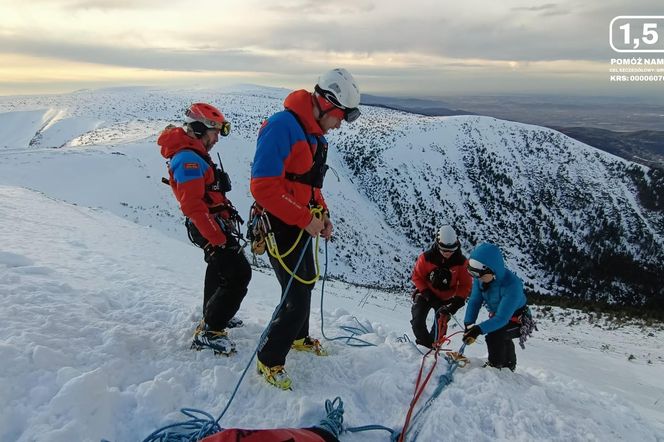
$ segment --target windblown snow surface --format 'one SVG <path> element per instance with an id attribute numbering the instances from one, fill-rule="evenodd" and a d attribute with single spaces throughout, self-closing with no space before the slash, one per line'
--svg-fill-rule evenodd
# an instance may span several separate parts
<path id="1" fill-rule="evenodd" d="M 201 252 L 186 241 L 179 210 L 169 188 L 158 182 L 166 169 L 155 145 L 156 134 L 177 115 L 177 107 L 193 100 L 210 100 L 215 96 L 142 91 L 81 92 L 66 96 L 0 99 L 0 249 L 0 441 L 140 441 L 161 426 L 186 419 L 178 410 L 183 407 L 197 408 L 218 416 L 229 400 L 279 300 L 280 290 L 270 269 L 255 267 L 249 292 L 238 314 L 246 326 L 230 331 L 239 353 L 227 358 L 188 349 L 193 331 L 201 315 L 204 265 Z M 481 368 L 487 354 L 483 339 L 466 349 L 472 363 L 454 373 L 454 380 L 413 424 L 408 440 L 437 441 L 553 440 L 558 441 L 664 441 L 664 357 L 662 328 L 629 321 L 621 324 L 577 310 L 535 308 L 540 330 L 528 342 L 525 350 L 517 349 L 519 363 L 516 373 Z M 401 339 L 410 332 L 410 307 L 407 293 L 392 293 L 327 280 L 321 312 L 319 282 L 312 302 L 311 335 L 321 337 L 321 313 L 325 320 L 325 334 L 331 337 L 345 334 L 338 326 L 363 324 L 369 332 L 361 337 L 376 346 L 367 348 L 350 347 L 339 341 L 324 341 L 331 354 L 325 358 L 291 351 L 286 366 L 294 382 L 293 391 L 283 392 L 265 383 L 251 366 L 221 423 L 222 427 L 264 428 L 313 426 L 325 416 L 324 401 L 339 396 L 344 402 L 346 425 L 379 424 L 397 430 L 403 425 L 422 357 L 414 345 Z M 327 201 L 333 208 L 338 236 L 347 240 L 330 244 L 330 273 L 356 281 L 396 280 L 409 273 L 419 250 L 387 222 L 384 213 L 359 190 L 339 162 L 334 146 L 330 158 L 340 177 L 330 176 L 326 184 Z M 259 89 L 224 96 L 235 131 L 218 145 L 235 186 L 229 196 L 244 215 L 249 208 L 248 172 L 260 116 L 278 109 L 284 92 Z M 343 441 L 385 441 L 390 437 L 385 431 L 341 435 Z M 441 360 L 416 410 L 429 398 L 448 363 Z M 416 118 L 385 110 L 367 111 L 378 121 Z M 465 125 L 463 116 L 449 121 L 449 131 Z M 448 346 L 456 351 L 462 343 L 456 335 Z M 468 122 L 491 130 L 487 119 Z M 448 120 L 425 120 L 431 126 Z M 528 279 L 537 281 L 537 269 Z"/>
<path id="2" fill-rule="evenodd" d="M 269 271 L 257 269 L 239 314 L 246 326 L 230 331 L 238 346 L 238 354 L 228 358 L 188 349 L 192 333 L 200 315 L 204 266 L 199 249 L 101 210 L 71 205 L 25 189 L 0 185 L 0 361 L 0 441 L 137 441 L 165 424 L 183 420 L 179 407 L 194 407 L 218 415 L 228 401 L 279 298 L 279 288 Z M 465 440 L 474 441 L 513 440 L 612 440 L 661 441 L 664 427 L 664 401 L 662 335 L 632 324 L 616 328 L 579 312 L 554 309 L 540 320 L 540 330 L 518 354 L 519 366 L 515 373 L 480 367 L 486 355 L 482 340 L 468 349 L 472 364 L 455 372 L 454 380 L 414 424 L 421 441 Z M 361 337 L 377 345 L 369 348 L 349 347 L 339 341 L 325 343 L 331 354 L 325 358 L 291 351 L 286 365 L 294 381 L 293 391 L 282 392 L 264 382 L 251 367 L 221 425 L 225 427 L 267 428 L 315 425 L 324 415 L 324 400 L 340 396 L 345 404 L 345 423 L 351 426 L 379 424 L 396 429 L 403 424 L 422 356 L 413 345 L 398 338 L 409 331 L 409 307 L 403 296 L 327 281 L 324 299 L 325 332 L 329 336 L 341 335 L 338 325 L 356 325 L 354 316 L 371 332 Z M 342 441 L 388 441 L 386 431 L 342 435 Z M 320 291 L 316 291 L 311 323 L 312 335 L 320 337 Z M 441 360 L 421 403 L 434 391 L 437 376 L 447 370 L 447 363 Z M 459 336 L 452 338 L 451 348 L 459 348 Z"/>

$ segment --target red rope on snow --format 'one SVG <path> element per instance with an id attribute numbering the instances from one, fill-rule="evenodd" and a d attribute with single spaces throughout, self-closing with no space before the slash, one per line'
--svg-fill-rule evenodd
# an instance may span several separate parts
<path id="1" fill-rule="evenodd" d="M 416 382 L 415 389 L 405 421 L 403 428 L 399 436 L 398 442 L 404 442 L 405 435 L 416 404 L 421 396 L 437 365 L 439 352 L 442 350 L 446 351 L 452 349 L 441 349 L 443 345 L 449 342 L 451 337 L 463 331 L 456 332 L 449 336 L 444 336 L 447 330 L 448 316 L 441 313 L 438 320 L 437 329 L 439 338 L 433 344 L 432 348 L 423 356 Z M 422 376 L 426 359 L 433 351 L 434 361 L 430 369 L 422 383 Z"/>

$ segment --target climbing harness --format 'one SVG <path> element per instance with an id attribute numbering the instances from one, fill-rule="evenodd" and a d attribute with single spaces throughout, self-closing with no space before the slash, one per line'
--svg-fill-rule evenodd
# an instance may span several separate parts
<path id="1" fill-rule="evenodd" d="M 315 283 L 320 277 L 320 269 L 318 255 L 319 236 L 316 236 L 314 248 L 314 256 L 316 271 L 315 277 L 310 280 L 306 280 L 298 276 L 295 271 L 290 270 L 284 260 L 284 258 L 294 251 L 302 239 L 305 230 L 301 229 L 293 245 L 283 254 L 279 251 L 275 236 L 273 231 L 268 231 L 265 240 L 266 247 L 269 254 L 278 261 L 282 268 L 292 277 L 300 283 L 310 285 Z M 310 209 L 311 214 L 318 219 L 323 219 L 323 208 L 319 206 Z M 302 250 L 304 251 L 308 248 L 308 243 Z"/>
<path id="2" fill-rule="evenodd" d="M 284 178 L 291 181 L 309 185 L 313 188 L 321 189 L 323 186 L 324 178 L 329 167 L 326 163 L 328 150 L 328 145 L 322 136 L 312 135 L 315 139 L 316 147 L 313 155 L 311 168 L 306 172 L 302 174 L 298 174 L 289 172 L 285 172 Z M 301 128 L 304 135 L 310 145 L 309 136 L 305 127 L 299 117 L 293 110 L 286 109 L 294 118 Z"/>
<path id="3" fill-rule="evenodd" d="M 208 154 L 204 154 L 196 150 L 190 149 L 185 149 L 197 155 L 214 171 L 214 182 L 205 185 L 205 191 L 202 198 L 208 207 L 209 212 L 227 237 L 231 236 L 236 239 L 239 246 L 238 252 L 246 246 L 247 242 L 241 232 L 241 226 L 244 221 L 232 203 L 227 199 L 223 203 L 215 204 L 208 192 L 214 192 L 221 193 L 224 197 L 232 188 L 230 177 L 224 170 L 220 155 L 217 152 L 219 167 L 214 163 Z M 190 241 L 197 246 L 204 249 L 208 246 L 209 242 L 199 231 L 189 218 L 185 218 L 185 224 Z M 167 162 L 170 178 L 162 177 L 161 181 L 165 184 L 171 186 L 172 180 L 172 173 L 169 160 Z"/>

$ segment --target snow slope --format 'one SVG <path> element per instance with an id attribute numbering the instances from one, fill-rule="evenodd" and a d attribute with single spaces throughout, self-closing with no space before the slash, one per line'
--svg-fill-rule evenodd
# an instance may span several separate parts
<path id="1" fill-rule="evenodd" d="M 78 118 L 103 120 L 95 130 L 86 131 L 73 138 L 58 149 L 47 149 L 34 145 L 30 148 L 16 148 L 0 153 L 0 183 L 31 188 L 76 204 L 103 208 L 142 225 L 152 226 L 173 237 L 189 242 L 182 228 L 183 219 L 169 187 L 161 183 L 161 177 L 167 175 L 165 160 L 160 154 L 156 142 L 158 134 L 169 123 L 179 124 L 182 107 L 194 100 L 213 101 L 220 96 L 210 97 L 211 92 L 202 92 L 198 95 L 181 95 L 170 91 L 157 94 L 96 91 L 93 95 L 95 106 L 91 105 L 88 93 L 34 98 L 35 104 L 20 103 L 21 109 L 44 106 L 68 106 L 62 117 L 73 125 Z M 329 172 L 325 192 L 335 216 L 335 228 L 340 236 L 330 245 L 335 275 L 357 282 L 375 284 L 381 281 L 393 286 L 403 284 L 404 267 L 396 261 L 401 254 L 415 257 L 418 251 L 400 232 L 389 226 L 379 208 L 368 200 L 350 179 L 342 173 Z M 223 94 L 225 115 L 233 122 L 232 133 L 217 144 L 211 153 L 215 162 L 220 152 L 224 166 L 231 174 L 233 189 L 229 196 L 242 215 L 246 215 L 253 200 L 249 192 L 250 165 L 255 151 L 255 139 L 262 119 L 280 109 L 283 90 L 242 89 L 242 95 Z M 329 163 L 335 171 L 342 171 L 338 156 L 330 155 Z M 143 112 L 142 119 L 130 119 Z M 359 237 L 365 243 L 356 245 Z M 4 106 L 0 96 L 0 110 Z"/>
<path id="2" fill-rule="evenodd" d="M 277 283 L 269 272 L 256 271 L 239 315 L 247 325 L 230 333 L 238 342 L 238 354 L 228 359 L 189 350 L 189 339 L 200 314 L 204 266 L 200 251 L 153 228 L 138 225 L 108 211 L 76 206 L 21 187 L 0 186 L 0 395 L 0 441 L 139 441 L 161 425 L 183 418 L 177 410 L 187 405 L 217 414 L 223 409 L 279 297 Z M 486 354 L 482 342 L 470 347 L 471 366 L 456 371 L 455 379 L 417 424 L 420 441 L 461 440 L 664 441 L 663 332 L 632 325 L 616 328 L 577 312 L 554 310 L 541 318 L 539 331 L 518 354 L 519 366 L 516 373 L 478 368 Z M 327 282 L 325 297 L 326 334 L 339 335 L 338 324 L 353 324 L 352 315 L 371 327 L 372 333 L 363 336 L 377 346 L 369 348 L 352 348 L 337 342 L 327 343 L 331 356 L 324 358 L 292 352 L 286 364 L 294 380 L 294 391 L 281 392 L 268 385 L 251 370 L 240 387 L 236 399 L 221 423 L 225 427 L 279 427 L 315 425 L 324 415 L 323 401 L 338 395 L 345 401 L 347 425 L 381 424 L 393 428 L 402 426 L 421 356 L 412 345 L 397 339 L 409 330 L 409 307 L 402 297 L 337 282 Z M 387 441 L 387 432 L 342 435 L 344 441 Z M 320 336 L 319 308 L 312 310 L 312 334 Z M 443 361 L 435 374 L 446 370 Z M 459 347 L 457 336 L 451 346 Z"/>

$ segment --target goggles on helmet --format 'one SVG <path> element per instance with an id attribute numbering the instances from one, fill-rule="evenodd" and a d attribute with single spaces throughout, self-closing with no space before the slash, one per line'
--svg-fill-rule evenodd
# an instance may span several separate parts
<path id="1" fill-rule="evenodd" d="M 343 118 L 346 122 L 351 123 L 358 119 L 361 114 L 359 108 L 347 108 L 340 103 L 334 94 L 319 87 L 320 86 L 315 86 L 315 91 L 321 96 L 331 103 L 335 107 L 343 111 Z M 323 114 L 328 112 L 330 110 L 323 112 Z"/>
<path id="2" fill-rule="evenodd" d="M 438 242 L 436 242 L 438 249 L 441 253 L 446 252 L 452 252 L 456 251 L 459 247 L 459 243 L 449 244 L 445 244 Z"/>
<path id="3" fill-rule="evenodd" d="M 435 243 L 441 253 L 444 252 L 453 252 L 457 250 L 460 246 L 460 244 L 458 240 L 457 240 L 452 243 L 445 243 L 440 240 L 440 236 L 438 234 L 435 239 Z"/>
<path id="4" fill-rule="evenodd" d="M 470 258 L 467 268 L 468 273 L 475 278 L 479 278 L 485 275 L 489 274 L 493 274 L 493 271 L 488 267 L 476 260 Z"/>
<path id="5" fill-rule="evenodd" d="M 230 122 L 226 121 L 218 122 L 204 117 L 198 114 L 192 112 L 191 109 L 186 109 L 185 116 L 195 121 L 198 121 L 202 123 L 209 129 L 215 129 L 219 130 L 219 134 L 224 137 L 229 135 L 231 130 L 231 126 Z"/>

